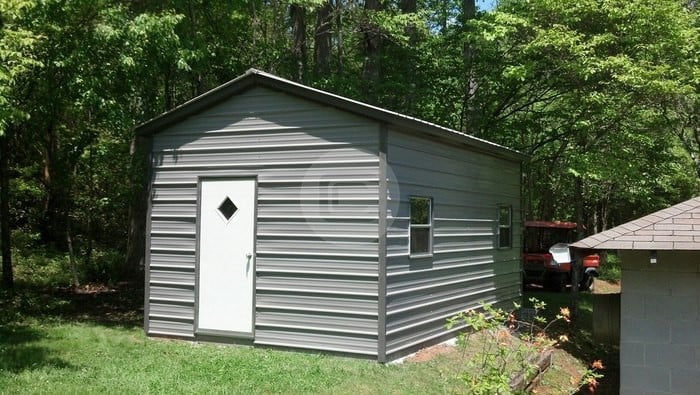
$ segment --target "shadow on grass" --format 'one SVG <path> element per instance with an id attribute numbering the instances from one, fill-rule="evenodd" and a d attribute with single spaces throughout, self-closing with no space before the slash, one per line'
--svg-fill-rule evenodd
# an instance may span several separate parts
<path id="1" fill-rule="evenodd" d="M 619 346 L 601 343 L 595 340 L 593 334 L 593 295 L 583 291 L 579 296 L 578 316 L 575 323 L 569 324 L 563 321 L 555 323 L 549 330 L 549 335 L 554 338 L 564 333 L 570 338 L 568 342 L 562 344 L 561 348 L 579 360 L 589 365 L 596 360 L 601 360 L 606 367 L 601 373 L 605 376 L 599 380 L 599 386 L 594 393 L 598 395 L 619 394 Z M 548 321 L 554 318 L 559 312 L 559 308 L 569 306 L 571 301 L 571 292 L 556 293 L 535 289 L 527 289 L 524 295 L 524 300 L 534 297 L 547 303 L 547 307 L 543 315 Z M 583 387 L 577 394 L 589 394 L 587 387 Z"/>
<path id="2" fill-rule="evenodd" d="M 72 365 L 56 356 L 56 352 L 42 345 L 42 341 L 50 337 L 50 332 L 44 329 L 43 324 L 57 322 L 79 322 L 95 324 L 110 327 L 134 328 L 142 325 L 143 289 L 127 284 L 109 288 L 103 286 L 84 287 L 77 290 L 18 283 L 13 291 L 0 290 L 0 371 L 15 373 L 46 368 L 55 369 L 75 369 Z"/>
<path id="3" fill-rule="evenodd" d="M 143 288 L 126 283 L 112 288 L 102 287 L 84 288 L 77 291 L 69 288 L 43 288 L 25 284 L 18 284 L 13 292 L 5 291 L 0 291 L 0 324 L 9 324 L 21 322 L 23 318 L 35 318 L 44 321 L 49 320 L 92 323 L 110 327 L 132 328 L 141 326 L 143 321 Z"/>
<path id="4" fill-rule="evenodd" d="M 35 329 L 28 326 L 9 324 L 3 324 L 0 328 L 0 371 L 6 371 L 14 373 L 19 373 L 26 370 L 33 370 L 47 367 L 57 369 L 61 369 L 74 368 L 70 364 L 57 357 L 53 357 L 50 349 L 34 344 L 46 336 L 45 334 Z"/>

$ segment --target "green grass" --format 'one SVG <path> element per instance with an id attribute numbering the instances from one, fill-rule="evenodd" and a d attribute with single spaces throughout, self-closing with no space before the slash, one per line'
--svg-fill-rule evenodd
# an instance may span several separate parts
<path id="1" fill-rule="evenodd" d="M 97 325 L 61 323 L 47 325 L 35 324 L 4 326 L 1 333 L 0 358 L 0 392 L 5 393 L 264 393 L 350 393 L 360 388 L 369 392 L 402 393 L 430 393 L 443 392 L 442 381 L 428 365 L 406 364 L 399 366 L 383 366 L 367 361 L 320 355 L 241 347 L 206 345 L 146 339 L 140 329 L 108 328 Z"/>
<path id="2" fill-rule="evenodd" d="M 460 353 L 441 355 L 427 362 L 383 365 L 371 361 L 310 352 L 296 352 L 240 346 L 226 346 L 147 338 L 142 329 L 143 289 L 123 284 L 112 292 L 75 293 L 65 287 L 62 268 L 66 262 L 56 257 L 38 259 L 24 257 L 18 260 L 18 288 L 13 294 L 0 290 L 0 394 L 53 394 L 57 393 L 84 394 L 103 393 L 148 394 L 175 393 L 394 394 L 461 393 L 466 389 L 457 377 L 463 364 Z M 600 357 L 590 335 L 591 295 L 582 293 L 580 325 L 566 351 L 571 358 L 571 370 L 554 370 L 545 377 L 545 382 L 561 382 L 561 386 L 567 386 L 571 371 L 582 368 L 576 359 L 587 362 Z M 538 293 L 531 294 L 548 303 L 546 315 L 552 316 L 569 301 L 569 293 Z M 551 393 L 561 393 L 555 388 Z M 567 329 L 555 327 L 555 331 Z"/>
<path id="3" fill-rule="evenodd" d="M 98 393 L 154 394 L 169 393 L 207 393 L 364 394 L 410 394 L 457 393 L 465 390 L 457 378 L 462 357 L 456 353 L 439 356 L 427 362 L 382 365 L 372 361 L 308 352 L 297 352 L 241 346 L 226 346 L 147 338 L 142 331 L 139 306 L 143 298 L 138 289 L 123 288 L 118 292 L 81 295 L 53 290 L 21 288 L 14 294 L 0 293 L 0 394 L 30 393 L 34 394 L 55 393 L 87 394 Z M 553 314 L 568 301 L 569 294 L 537 293 L 535 297 L 548 302 L 548 314 Z M 584 294 L 582 300 L 582 318 L 590 320 L 590 297 Z M 578 340 L 587 340 L 581 335 L 587 331 L 578 331 Z M 569 374 L 564 371 L 559 375 L 568 380 Z M 555 381 L 551 373 L 545 380 Z M 583 349 L 591 348 L 584 342 Z"/>
<path id="4" fill-rule="evenodd" d="M 137 306 L 142 300 L 137 291 L 126 289 L 119 292 L 82 295 L 24 288 L 14 294 L 0 293 L 0 394 L 30 393 L 34 394 L 55 393 L 85 394 L 100 393 L 152 394 L 171 393 L 290 393 L 294 394 L 317 393 L 369 393 L 396 394 L 453 393 L 459 390 L 453 369 L 442 357 L 423 363 L 407 363 L 384 366 L 372 361 L 308 352 L 291 352 L 273 349 L 217 345 L 148 338 L 144 335 Z"/>

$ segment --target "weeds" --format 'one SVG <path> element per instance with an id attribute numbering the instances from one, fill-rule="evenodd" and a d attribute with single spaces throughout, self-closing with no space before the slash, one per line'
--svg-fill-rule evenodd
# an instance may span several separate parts
<path id="1" fill-rule="evenodd" d="M 619 257 L 613 253 L 607 253 L 603 262 L 600 267 L 600 273 L 598 278 L 606 281 L 618 283 L 621 278 L 621 270 Z"/>
<path id="2" fill-rule="evenodd" d="M 458 376 L 464 385 L 466 393 L 477 395 L 520 393 L 524 390 L 523 386 L 517 386 L 513 378 L 519 374 L 531 380 L 540 368 L 537 364 L 538 359 L 552 347 L 568 341 L 568 335 L 562 334 L 555 339 L 549 336 L 548 331 L 555 322 L 570 322 L 570 313 L 568 308 L 560 308 L 559 313 L 549 321 L 540 314 L 546 309 L 546 303 L 533 297 L 528 300 L 533 305 L 530 319 L 518 319 L 514 313 L 508 313 L 489 304 L 482 304 L 480 309 L 462 312 L 448 319 L 447 328 L 450 329 L 458 325 L 464 325 L 470 329 L 458 335 L 457 344 L 461 349 L 462 354 Z M 596 361 L 584 374 L 576 390 L 586 385 L 592 392 L 597 387 L 597 379 L 602 377 L 600 371 L 603 367 L 602 361 Z M 515 302 L 515 311 L 522 311 L 521 306 Z M 475 350 L 469 354 L 467 350 Z"/>
<path id="3" fill-rule="evenodd" d="M 57 288 L 70 286 L 72 282 L 70 257 L 68 253 L 40 245 L 37 234 L 16 231 L 12 233 L 13 239 L 13 245 L 14 271 L 16 283 L 41 288 Z M 95 246 L 91 254 L 91 259 L 87 259 L 84 251 L 77 251 L 76 257 L 76 266 L 79 283 L 97 283 L 113 285 L 123 281 L 131 279 L 129 270 L 125 267 L 123 253 L 119 251 Z"/>

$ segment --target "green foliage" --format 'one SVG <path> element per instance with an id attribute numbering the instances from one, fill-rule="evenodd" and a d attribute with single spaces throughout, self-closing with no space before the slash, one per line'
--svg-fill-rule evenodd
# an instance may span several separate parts
<path id="1" fill-rule="evenodd" d="M 76 249 L 90 255 L 91 250 L 123 251 L 127 240 L 129 207 L 136 187 L 147 175 L 130 151 L 133 126 L 256 67 L 330 91 L 431 121 L 521 150 L 531 157 L 524 165 L 524 216 L 535 219 L 574 220 L 576 203 L 582 203 L 582 219 L 590 231 L 604 229 L 698 194 L 700 143 L 700 11 L 676 1 L 624 1 L 502 0 L 495 11 L 481 12 L 467 20 L 462 1 L 381 2 L 379 9 L 368 9 L 362 2 L 286 1 L 169 0 L 156 2 L 24 0 L 0 1 L 0 134 L 9 130 L 12 228 L 41 236 L 40 243 L 65 251 L 67 231 L 72 236 Z M 301 8 L 303 42 L 292 36 L 290 6 Z M 321 66 L 318 52 L 322 27 L 329 31 L 327 65 Z M 303 45 L 306 58 L 299 59 L 294 45 Z M 365 78 L 369 67 L 377 72 L 376 78 Z"/>
<path id="2" fill-rule="evenodd" d="M 16 251 L 14 268 L 16 281 L 18 285 L 32 284 L 32 286 L 55 288 L 58 287 L 66 287 L 70 285 L 71 281 L 68 256 L 64 253 L 54 251 L 50 251 L 40 247 L 34 247 L 30 249 Z M 13 242 L 18 244 L 22 241 L 26 244 L 36 244 L 38 237 L 31 237 L 31 235 L 15 235 Z"/>
<path id="3" fill-rule="evenodd" d="M 698 92 L 692 80 L 698 63 L 688 60 L 700 37 L 690 14 L 679 2 L 667 1 L 652 4 L 643 1 L 617 2 L 578 2 L 574 4 L 558 1 L 503 1 L 496 11 L 474 22 L 466 37 L 478 50 L 479 58 L 475 70 L 480 79 L 472 117 L 479 135 L 525 151 L 533 156 L 525 168 L 527 217 L 546 219 L 573 219 L 575 201 L 583 201 L 585 220 L 591 230 L 600 225 L 599 221 L 620 222 L 693 196 L 697 191 L 694 169 L 687 153 L 678 150 L 679 142 L 674 137 L 675 126 L 667 117 L 677 112 L 677 100 Z M 583 180 L 582 196 L 575 196 L 573 184 L 576 178 Z M 658 165 L 675 162 L 674 168 Z M 673 188 L 666 181 L 674 178 Z M 637 204 L 641 201 L 650 200 L 649 204 Z"/>
<path id="4" fill-rule="evenodd" d="M 0 135 L 4 134 L 10 124 L 28 118 L 28 113 L 18 103 L 15 89 L 22 77 L 41 65 L 32 51 L 35 44 L 41 38 L 23 26 L 20 21 L 34 6 L 34 1 L 28 0 L 4 0 L 0 5 Z"/>
<path id="5" fill-rule="evenodd" d="M 599 279 L 611 282 L 619 282 L 621 279 L 621 271 L 620 260 L 618 256 L 614 253 L 609 252 L 605 254 L 605 258 L 603 262 L 600 267 Z"/>
<path id="6" fill-rule="evenodd" d="M 12 235 L 12 243 L 14 247 L 14 269 L 17 285 L 44 288 L 62 288 L 71 286 L 70 258 L 67 252 L 53 249 L 43 246 L 40 233 L 16 231 Z M 113 285 L 129 278 L 123 263 L 123 254 L 120 250 L 108 249 L 99 245 L 92 251 L 89 261 L 85 250 L 79 251 L 76 258 L 79 271 L 79 279 L 81 284 L 99 283 Z"/>
<path id="7" fill-rule="evenodd" d="M 514 303 L 516 313 L 508 313 L 489 304 L 482 304 L 480 309 L 462 312 L 448 319 L 447 328 L 465 327 L 466 331 L 459 333 L 456 344 L 463 350 L 459 377 L 463 381 L 465 394 L 506 394 L 518 392 L 510 387 L 511 379 L 520 372 L 527 377 L 533 377 L 538 368 L 534 363 L 540 355 L 558 344 L 569 341 L 567 334 L 560 334 L 557 339 L 551 339 L 549 332 L 553 324 L 560 322 L 569 322 L 569 308 L 562 308 L 550 318 L 544 316 L 548 303 L 531 296 L 528 300 L 532 310 L 532 316 L 525 320 L 514 315 L 521 309 L 520 304 Z M 599 371 L 602 367 L 602 362 L 596 361 L 593 366 L 584 373 L 579 385 L 595 386 L 602 375 Z"/>

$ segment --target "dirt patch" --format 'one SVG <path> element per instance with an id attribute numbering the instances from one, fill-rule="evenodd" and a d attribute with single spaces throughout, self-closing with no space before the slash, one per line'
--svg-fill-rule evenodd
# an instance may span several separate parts
<path id="1" fill-rule="evenodd" d="M 580 381 L 586 368 L 584 364 L 573 356 L 562 349 L 557 348 L 553 349 L 552 366 L 544 374 L 540 386 L 532 392 L 536 394 L 556 395 L 564 393 L 571 393 L 577 388 Z"/>
<path id="2" fill-rule="evenodd" d="M 117 292 L 117 289 L 104 284 L 96 283 L 90 283 L 75 287 L 61 287 L 57 288 L 56 292 L 63 293 L 86 294 L 91 294 L 110 293 Z"/>
<path id="3" fill-rule="evenodd" d="M 603 280 L 596 279 L 594 284 L 594 288 L 593 293 L 598 294 L 606 294 L 621 293 L 621 282 L 611 282 Z"/>
<path id="4" fill-rule="evenodd" d="M 411 362 L 424 362 L 429 361 L 436 357 L 440 355 L 445 355 L 450 353 L 455 352 L 455 347 L 450 344 L 442 343 L 433 346 L 422 349 L 413 355 L 407 358 L 406 361 Z"/>

